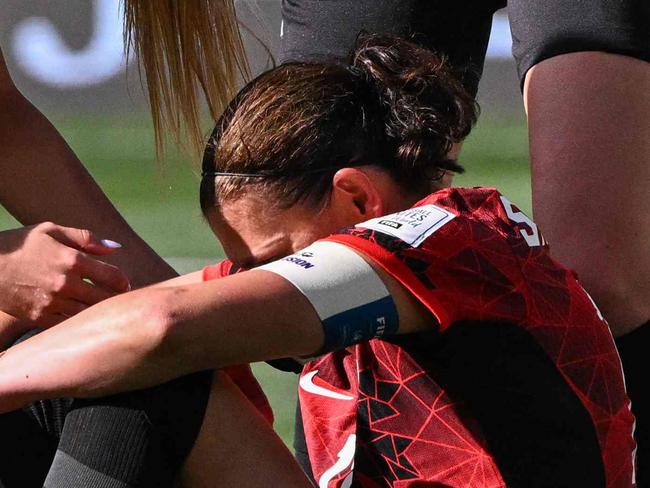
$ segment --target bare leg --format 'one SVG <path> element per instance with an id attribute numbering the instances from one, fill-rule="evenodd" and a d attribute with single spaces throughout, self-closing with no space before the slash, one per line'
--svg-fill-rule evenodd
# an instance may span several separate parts
<path id="1" fill-rule="evenodd" d="M 204 422 L 194 447 L 185 463 L 179 478 L 179 486 L 183 488 L 244 487 L 250 488 L 287 487 L 312 487 L 287 448 L 268 424 L 226 375 L 216 372 L 212 388 Z"/>
<path id="2" fill-rule="evenodd" d="M 536 219 L 544 231 L 554 254 L 561 262 L 577 271 L 583 283 L 610 322 L 622 359 L 628 392 L 636 418 L 637 462 L 637 487 L 650 487 L 650 404 L 648 400 L 647 359 L 650 346 L 650 324 L 640 327 L 650 319 L 650 212 L 647 207 L 650 194 L 650 64 L 633 58 L 597 52 L 583 52 L 556 56 L 540 63 L 527 72 L 524 92 L 528 115 L 533 182 L 533 207 Z"/>
<path id="3" fill-rule="evenodd" d="M 544 231 L 553 253 L 561 262 L 577 271 L 583 283 L 609 321 L 615 336 L 621 336 L 650 320 L 650 64 L 630 57 L 596 52 L 580 52 L 553 57 L 538 64 L 527 73 L 524 92 L 528 115 L 533 182 L 533 206 L 536 220 Z"/>

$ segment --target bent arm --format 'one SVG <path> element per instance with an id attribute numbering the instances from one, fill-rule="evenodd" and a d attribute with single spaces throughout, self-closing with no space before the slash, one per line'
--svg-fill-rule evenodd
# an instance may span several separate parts
<path id="1" fill-rule="evenodd" d="M 12 81 L 3 57 L 0 51 L 0 203 L 25 226 L 45 221 L 51 221 L 61 225 L 89 229 L 101 237 L 116 240 L 124 246 L 123 251 L 106 259 L 126 271 L 134 288 L 167 279 L 175 275 L 174 271 L 134 232 L 113 206 L 56 130 L 40 112 L 21 94 Z"/>
<path id="2" fill-rule="evenodd" d="M 323 328 L 314 307 L 301 292 L 281 276 L 263 270 L 254 270 L 214 281 L 184 286 L 145 289 L 112 298 L 8 350 L 0 359 L 0 412 L 14 409 L 36 399 L 57 396 L 96 396 L 151 386 L 194 371 L 223 367 L 229 365 L 292 356 L 308 356 L 320 350 L 324 342 Z M 434 322 L 432 315 L 391 277 L 378 270 L 394 299 L 399 317 L 399 333 L 413 332 L 431 327 Z"/>

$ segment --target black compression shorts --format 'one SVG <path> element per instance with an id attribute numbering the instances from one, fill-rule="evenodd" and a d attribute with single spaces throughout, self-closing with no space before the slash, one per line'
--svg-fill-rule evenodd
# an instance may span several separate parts
<path id="1" fill-rule="evenodd" d="M 646 368 L 648 364 L 648 351 L 650 351 L 650 321 L 632 332 L 625 335 L 616 340 L 625 376 L 627 393 L 632 403 L 632 410 L 636 418 L 635 433 L 635 438 L 638 444 L 636 453 L 637 459 L 637 488 L 650 488 L 650 395 L 648 395 L 648 376 Z"/>
<path id="2" fill-rule="evenodd" d="M 303 61 L 309 62 L 346 61 L 353 48 L 355 40 L 361 31 L 373 33 L 389 33 L 409 38 L 447 57 L 460 76 L 466 88 L 472 95 L 476 94 L 482 70 L 494 12 L 505 5 L 505 0 L 459 0 L 455 2 L 432 0 L 282 0 L 283 23 L 280 62 Z"/>
<path id="3" fill-rule="evenodd" d="M 459 0 L 455 2 L 442 2 L 438 0 L 283 0 L 282 8 L 283 22 L 280 61 L 345 61 L 350 53 L 359 32 L 388 33 L 409 37 L 447 57 L 460 75 L 467 90 L 475 96 L 483 67 L 493 14 L 496 10 L 505 6 L 505 0 Z M 532 65 L 554 56 L 577 51 L 602 51 L 631 56 L 650 62 L 650 0 L 596 0 L 586 1 L 564 0 L 509 0 L 508 9 L 513 37 L 513 52 L 521 82 Z"/>
<path id="4" fill-rule="evenodd" d="M 517 63 L 518 74 L 522 83 L 528 70 L 536 64 L 544 60 L 558 55 L 583 51 L 599 51 L 625 55 L 650 62 L 650 0 L 592 0 L 588 1 L 564 0 L 508 0 L 508 10 L 513 38 L 513 54 Z"/>

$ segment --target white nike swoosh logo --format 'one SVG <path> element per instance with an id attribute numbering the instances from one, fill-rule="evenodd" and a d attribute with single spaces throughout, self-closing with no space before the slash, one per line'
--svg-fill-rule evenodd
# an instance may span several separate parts
<path id="1" fill-rule="evenodd" d="M 330 481 L 349 467 L 352 469 L 354 468 L 354 459 L 356 447 L 356 435 L 352 434 L 348 438 L 344 446 L 338 454 L 338 459 L 336 463 L 326 471 L 324 472 L 319 481 L 319 488 L 327 488 Z M 350 473 L 343 481 L 341 488 L 348 488 L 351 486 L 353 479 L 353 473 Z"/>
<path id="2" fill-rule="evenodd" d="M 354 397 L 329 390 L 323 387 L 314 384 L 313 381 L 314 375 L 315 377 L 319 370 L 315 370 L 306 374 L 300 378 L 299 382 L 299 386 L 305 391 L 313 394 L 330 398 L 342 400 L 353 400 Z"/>

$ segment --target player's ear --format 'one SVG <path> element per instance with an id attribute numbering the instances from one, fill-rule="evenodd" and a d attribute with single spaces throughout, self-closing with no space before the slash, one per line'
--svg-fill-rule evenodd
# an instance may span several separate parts
<path id="1" fill-rule="evenodd" d="M 338 212 L 348 216 L 351 222 L 358 222 L 383 215 L 385 208 L 384 202 L 380 191 L 378 187 L 367 173 L 357 168 L 344 168 L 337 171 L 333 178 L 331 200 L 331 204 Z"/>

